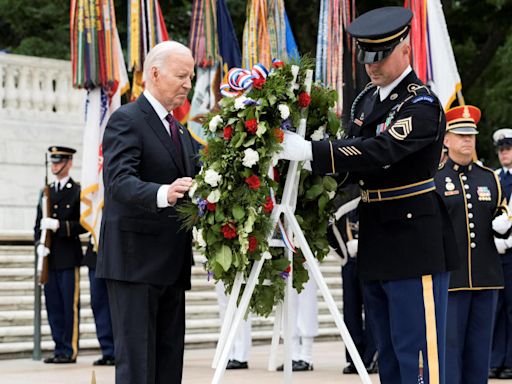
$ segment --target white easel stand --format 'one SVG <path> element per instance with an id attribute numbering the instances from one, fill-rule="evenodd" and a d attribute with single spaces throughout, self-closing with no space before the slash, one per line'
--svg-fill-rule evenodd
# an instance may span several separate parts
<path id="1" fill-rule="evenodd" d="M 274 228 L 282 215 L 284 219 L 285 228 L 292 233 L 308 264 L 309 277 L 314 279 L 322 293 L 348 351 L 355 365 L 363 384 L 372 384 L 368 374 L 355 345 L 324 279 L 317 262 L 294 215 L 300 174 L 298 161 L 291 161 L 289 167 L 281 204 L 276 204 L 271 216 L 271 220 Z M 271 259 L 270 253 L 266 252 L 254 263 L 238 306 L 237 305 L 243 279 L 242 272 L 237 273 L 230 297 L 215 354 L 212 364 L 212 368 L 216 369 L 211 384 L 220 384 L 223 378 L 231 349 L 238 330 L 247 310 L 264 262 Z M 284 304 L 277 306 L 268 370 L 275 370 L 278 344 L 281 328 L 283 332 L 284 352 L 284 370 L 283 383 L 292 384 L 292 344 L 293 320 L 290 315 L 291 295 L 293 276 L 293 269 L 289 275 L 286 282 Z M 313 71 L 309 70 L 306 75 L 305 85 L 308 93 L 310 94 Z M 306 119 L 302 118 L 297 133 L 304 137 L 306 126 Z M 269 242 L 270 246 L 284 247 L 283 241 L 273 239 L 270 234 Z M 292 264 L 292 252 L 287 249 L 286 254 Z"/>

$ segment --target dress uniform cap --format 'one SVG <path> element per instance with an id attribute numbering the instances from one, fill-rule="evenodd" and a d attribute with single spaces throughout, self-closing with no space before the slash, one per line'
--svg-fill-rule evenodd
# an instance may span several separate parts
<path id="1" fill-rule="evenodd" d="M 446 131 L 454 133 L 459 134 L 473 135 L 478 134 L 477 125 L 480 120 L 481 114 L 480 109 L 474 106 L 468 105 L 462 105 L 464 106 L 459 106 L 449 109 L 446 113 L 446 118 L 447 126 Z"/>
<path id="2" fill-rule="evenodd" d="M 358 57 L 358 61 L 365 64 L 377 62 L 389 56 L 395 47 L 407 37 L 410 28 L 410 24 L 413 14 L 411 10 L 401 7 L 394 6 L 378 8 L 363 14 L 357 18 L 348 26 L 347 31 L 350 35 L 356 38 L 359 48 Z"/>
<path id="3" fill-rule="evenodd" d="M 58 163 L 64 159 L 72 159 L 74 153 L 76 153 L 76 150 L 72 148 L 68 147 L 60 146 L 52 146 L 48 148 L 48 150 L 50 154 L 50 159 L 52 163 Z"/>
<path id="4" fill-rule="evenodd" d="M 499 148 L 505 148 L 512 147 L 512 129 L 510 128 L 502 128 L 495 131 L 492 136 L 494 145 Z"/>

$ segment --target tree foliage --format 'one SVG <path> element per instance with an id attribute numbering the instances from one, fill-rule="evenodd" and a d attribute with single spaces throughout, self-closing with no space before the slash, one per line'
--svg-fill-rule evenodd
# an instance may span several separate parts
<path id="1" fill-rule="evenodd" d="M 512 29 L 509 17 L 512 12 L 512 0 L 442 0 L 443 6 L 454 51 L 462 81 L 462 90 L 466 103 L 478 106 L 482 109 L 482 121 L 479 125 L 480 133 L 478 143 L 480 157 L 492 161 L 496 160 L 489 137 L 496 128 L 512 125 L 512 79 L 509 74 L 509 68 L 512 62 Z M 69 59 L 69 1 L 55 0 L 0 0 L 0 50 L 20 54 L 27 55 Z M 301 53 L 309 53 L 315 55 L 319 7 L 320 1 L 286 0 L 287 13 Z M 160 0 L 167 27 L 172 38 L 186 44 L 188 39 L 192 0 Z M 238 38 L 241 43 L 246 10 L 246 0 L 227 0 Z M 127 0 L 116 0 L 117 23 L 122 43 L 126 50 L 127 41 L 126 29 L 127 11 Z M 385 5 L 403 5 L 403 0 L 356 0 L 359 13 Z"/>

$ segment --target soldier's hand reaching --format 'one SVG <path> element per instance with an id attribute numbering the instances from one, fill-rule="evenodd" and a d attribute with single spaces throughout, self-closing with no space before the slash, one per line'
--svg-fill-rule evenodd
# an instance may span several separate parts
<path id="1" fill-rule="evenodd" d="M 312 149 L 311 142 L 304 139 L 304 138 L 297 134 L 289 131 L 285 131 L 284 135 L 284 139 L 282 145 L 282 151 L 277 154 L 277 158 L 280 159 L 299 161 L 313 160 Z"/>
<path id="2" fill-rule="evenodd" d="M 176 203 L 178 199 L 183 197 L 190 188 L 193 182 L 193 179 L 189 177 L 182 177 L 184 178 L 179 178 L 174 181 L 169 187 L 167 193 L 167 199 L 168 203 L 172 206 Z"/>
<path id="3" fill-rule="evenodd" d="M 60 226 L 59 220 L 51 218 L 42 218 L 40 224 L 40 229 L 44 229 L 54 231 L 58 230 L 58 229 Z"/>

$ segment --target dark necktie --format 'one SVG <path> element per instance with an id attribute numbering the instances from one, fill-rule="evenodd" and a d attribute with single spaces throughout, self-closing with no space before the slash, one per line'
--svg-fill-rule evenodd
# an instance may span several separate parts
<path id="1" fill-rule="evenodd" d="M 173 114 L 168 114 L 166 117 L 167 122 L 168 120 L 171 136 L 172 141 L 178 156 L 178 160 L 182 165 L 182 154 L 181 145 L 179 137 L 179 131 L 178 124 L 176 120 L 172 115 Z"/>

